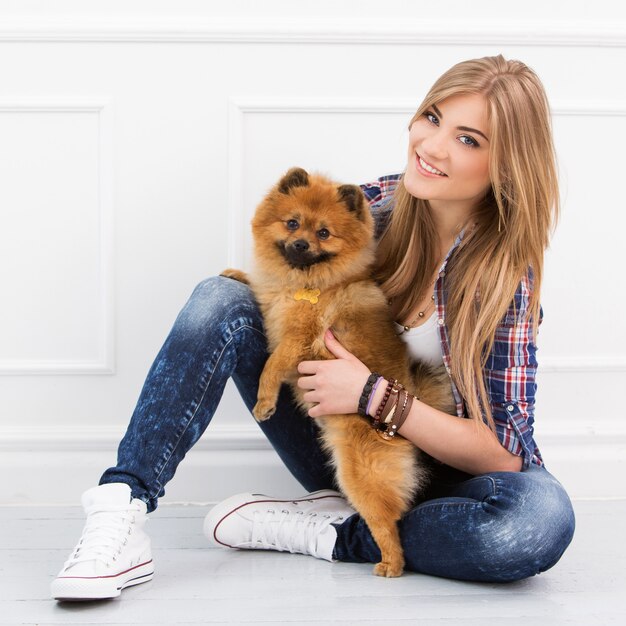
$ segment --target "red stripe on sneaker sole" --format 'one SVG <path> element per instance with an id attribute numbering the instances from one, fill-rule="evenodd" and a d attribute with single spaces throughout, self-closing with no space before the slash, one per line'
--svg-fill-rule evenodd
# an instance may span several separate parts
<path id="1" fill-rule="evenodd" d="M 225 514 L 217 523 L 213 531 L 213 536 L 216 542 L 226 547 L 236 549 L 236 547 L 225 543 L 217 538 L 216 534 L 219 527 L 224 520 L 231 515 L 242 508 L 251 504 L 259 504 L 271 502 L 275 503 L 302 502 L 314 501 L 330 498 L 337 498 L 344 499 L 340 494 L 329 494 L 313 497 L 307 497 L 291 499 L 281 499 L 271 498 L 262 494 L 250 494 L 253 496 L 263 496 L 269 499 L 261 500 L 255 500 L 244 503 Z"/>
<path id="2" fill-rule="evenodd" d="M 99 576 L 94 577 L 80 576 L 58 576 L 57 579 L 73 579 L 96 580 L 101 579 L 116 578 L 134 570 L 141 567 L 148 565 L 154 561 L 152 559 L 148 561 L 137 565 L 115 575 Z"/>

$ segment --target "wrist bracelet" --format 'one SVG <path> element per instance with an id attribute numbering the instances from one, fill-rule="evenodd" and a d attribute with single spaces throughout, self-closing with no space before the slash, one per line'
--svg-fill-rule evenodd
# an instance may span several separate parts
<path id="1" fill-rule="evenodd" d="M 369 376 L 365 384 L 358 403 L 358 413 L 363 416 L 367 416 L 367 412 L 366 410 L 375 384 L 381 376 L 377 372 L 372 372 Z"/>
<path id="2" fill-rule="evenodd" d="M 392 421 L 399 401 L 400 393 L 403 389 L 402 385 L 396 381 L 394 381 L 390 394 L 385 405 L 382 409 L 380 417 L 381 425 L 387 425 Z"/>
<path id="3" fill-rule="evenodd" d="M 372 426 L 380 437 L 386 440 L 390 440 L 394 438 L 405 421 L 410 411 L 413 402 L 416 398 L 412 395 L 396 380 L 388 383 L 384 398 L 377 409 L 376 414 L 372 421 Z"/>
<path id="4" fill-rule="evenodd" d="M 395 381 L 388 381 L 382 401 L 380 402 L 375 414 L 372 420 L 372 426 L 377 429 L 381 420 L 381 415 L 383 410 L 387 404 L 387 402 Z"/>
<path id="5" fill-rule="evenodd" d="M 365 414 L 368 418 L 370 415 L 370 410 L 372 401 L 375 395 L 376 390 L 380 382 L 384 379 L 383 376 L 379 376 L 374 384 L 370 393 L 369 397 L 365 411 Z"/>
<path id="6" fill-rule="evenodd" d="M 397 403 L 402 405 L 401 409 L 396 409 L 393 418 L 389 423 L 387 429 L 381 432 L 380 435 L 387 440 L 394 438 L 398 434 L 398 431 L 405 421 L 408 415 L 415 397 L 411 395 L 405 390 L 403 390 Z"/>
<path id="7" fill-rule="evenodd" d="M 383 430 L 387 427 L 385 425 L 390 418 L 389 416 L 395 408 L 397 401 L 398 392 L 402 387 L 397 380 L 388 381 L 384 396 L 378 407 L 375 415 L 372 421 L 372 426 L 377 430 Z"/>

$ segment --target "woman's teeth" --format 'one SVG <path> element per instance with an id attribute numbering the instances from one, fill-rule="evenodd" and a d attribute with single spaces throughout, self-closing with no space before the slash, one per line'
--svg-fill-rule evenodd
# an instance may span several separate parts
<path id="1" fill-rule="evenodd" d="M 418 157 L 420 166 L 427 171 L 434 174 L 442 176 L 447 176 L 444 173 L 431 166 L 424 161 L 421 157 Z"/>

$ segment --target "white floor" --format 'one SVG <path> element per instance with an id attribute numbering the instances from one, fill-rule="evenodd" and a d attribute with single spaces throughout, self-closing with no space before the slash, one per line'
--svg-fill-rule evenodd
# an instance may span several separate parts
<path id="1" fill-rule="evenodd" d="M 626 542 L 624 538 L 626 500 L 576 502 L 577 530 L 573 544 L 562 559 L 551 571 L 518 583 L 499 585 L 451 581 L 409 573 L 398 579 L 382 579 L 372 576 L 370 564 L 331 564 L 304 556 L 264 552 L 244 552 L 206 548 L 200 528 L 207 507 L 161 507 L 152 517 L 149 525 L 157 571 L 153 581 L 124 591 L 119 599 L 97 603 L 59 604 L 49 599 L 49 584 L 78 537 L 83 522 L 79 508 L 0 508 L 0 624 L 120 624 L 397 624 L 401 623 L 483 625 L 488 618 L 492 624 L 511 626 L 534 624 L 626 625 Z"/>

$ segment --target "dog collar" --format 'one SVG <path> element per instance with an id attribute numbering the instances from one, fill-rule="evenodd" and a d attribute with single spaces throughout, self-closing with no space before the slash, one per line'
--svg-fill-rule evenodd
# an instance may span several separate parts
<path id="1" fill-rule="evenodd" d="M 294 296 L 293 296 L 296 301 L 303 300 L 307 300 L 313 305 L 318 303 L 320 293 L 321 293 L 319 289 L 315 288 L 316 289 L 301 288 L 295 292 Z"/>

